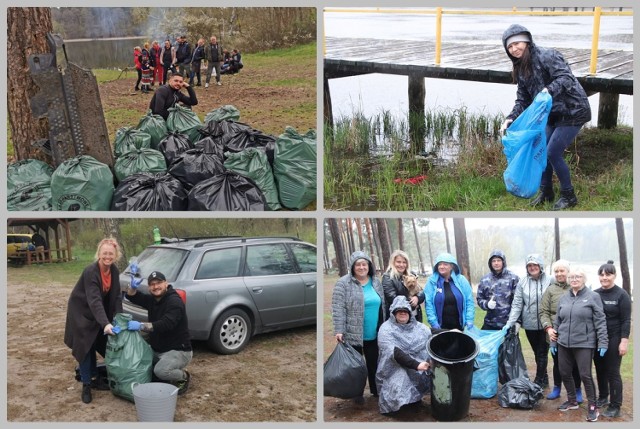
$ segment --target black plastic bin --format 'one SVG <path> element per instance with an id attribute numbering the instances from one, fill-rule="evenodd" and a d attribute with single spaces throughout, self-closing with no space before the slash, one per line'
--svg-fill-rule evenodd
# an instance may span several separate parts
<path id="1" fill-rule="evenodd" d="M 432 336 L 427 343 L 427 348 L 432 360 L 432 379 L 431 408 L 433 417 L 439 421 L 457 421 L 466 417 L 469 410 L 474 361 L 479 349 L 475 340 L 464 333 L 452 331 L 445 331 Z"/>

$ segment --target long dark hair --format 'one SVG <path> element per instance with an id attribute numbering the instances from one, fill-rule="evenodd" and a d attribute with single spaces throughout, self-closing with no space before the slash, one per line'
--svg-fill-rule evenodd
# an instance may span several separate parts
<path id="1" fill-rule="evenodd" d="M 513 61 L 513 66 L 512 75 L 513 83 L 517 83 L 519 77 L 527 78 L 531 75 L 532 71 L 531 59 L 530 48 L 530 43 L 527 43 L 527 46 L 520 58 Z"/>

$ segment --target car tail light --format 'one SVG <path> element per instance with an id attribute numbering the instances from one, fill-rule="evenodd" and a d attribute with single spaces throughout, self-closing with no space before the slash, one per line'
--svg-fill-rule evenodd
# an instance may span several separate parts
<path id="1" fill-rule="evenodd" d="M 176 289 L 177 294 L 179 295 L 183 302 L 184 303 L 186 304 L 186 293 L 185 291 L 180 289 Z"/>

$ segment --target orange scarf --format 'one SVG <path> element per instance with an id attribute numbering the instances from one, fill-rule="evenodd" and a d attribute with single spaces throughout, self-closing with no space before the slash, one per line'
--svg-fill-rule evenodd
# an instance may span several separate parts
<path id="1" fill-rule="evenodd" d="M 100 268 L 101 277 L 102 281 L 102 289 L 103 293 L 108 293 L 111 287 L 111 272 L 110 268 L 105 274 Z"/>

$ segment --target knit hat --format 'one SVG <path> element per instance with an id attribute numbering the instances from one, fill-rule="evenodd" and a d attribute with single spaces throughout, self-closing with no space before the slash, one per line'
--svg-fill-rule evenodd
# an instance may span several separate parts
<path id="1" fill-rule="evenodd" d="M 506 40 L 506 47 L 508 48 L 512 43 L 521 42 L 526 42 L 530 43 L 531 41 L 528 35 L 524 33 L 519 33 L 521 34 L 517 34 L 510 37 Z"/>

